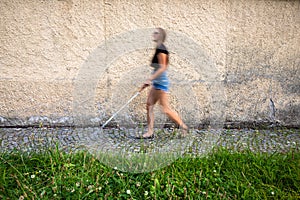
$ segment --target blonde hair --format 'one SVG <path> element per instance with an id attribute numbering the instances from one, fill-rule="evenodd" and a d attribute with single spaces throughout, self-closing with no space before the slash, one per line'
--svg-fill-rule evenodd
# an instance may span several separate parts
<path id="1" fill-rule="evenodd" d="M 162 42 L 165 42 L 166 38 L 166 31 L 162 28 L 158 27 L 157 30 L 160 32 L 161 38 L 160 38 Z"/>

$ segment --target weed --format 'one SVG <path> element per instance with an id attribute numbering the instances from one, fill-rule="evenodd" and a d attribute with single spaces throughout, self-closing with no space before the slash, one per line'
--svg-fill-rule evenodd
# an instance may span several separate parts
<path id="1" fill-rule="evenodd" d="M 54 148 L 47 151 L 27 154 L 14 152 L 0 154 L 0 199 L 39 199 L 43 198 L 48 199 L 140 199 L 170 199 L 183 198 L 216 199 L 295 199 L 299 198 L 300 186 L 300 152 L 289 152 L 284 154 L 276 153 L 272 154 L 260 153 L 254 153 L 250 151 L 234 152 L 220 148 L 215 150 L 205 157 L 196 157 L 186 156 L 178 159 L 168 166 L 152 172 L 142 173 L 137 174 L 119 171 L 118 169 L 104 165 L 90 153 L 83 151 L 72 153 L 66 153 Z"/>

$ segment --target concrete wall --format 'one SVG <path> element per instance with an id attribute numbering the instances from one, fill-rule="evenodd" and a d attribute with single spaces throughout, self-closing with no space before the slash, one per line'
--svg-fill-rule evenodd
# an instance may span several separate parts
<path id="1" fill-rule="evenodd" d="M 167 45 L 171 53 L 169 72 L 172 83 L 170 98 L 172 107 L 189 123 L 195 125 L 211 123 L 232 124 L 242 124 L 272 122 L 278 121 L 282 125 L 299 127 L 300 115 L 300 0 L 290 1 L 227 0 L 207 1 L 185 0 L 163 1 L 149 1 L 117 0 L 105 1 L 91 0 L 87 1 L 75 0 L 20 0 L 16 1 L 0 0 L 0 30 L 1 34 L 0 47 L 0 126 L 6 126 L 42 124 L 63 125 L 85 124 L 87 125 L 103 123 L 134 94 L 151 70 L 148 66 L 155 45 L 151 42 L 151 33 L 154 27 L 163 27 L 168 31 Z M 147 90 L 138 97 L 116 118 L 117 122 L 132 124 L 137 121 L 145 121 L 145 103 Z M 157 110 L 157 120 L 165 120 L 162 114 Z"/>

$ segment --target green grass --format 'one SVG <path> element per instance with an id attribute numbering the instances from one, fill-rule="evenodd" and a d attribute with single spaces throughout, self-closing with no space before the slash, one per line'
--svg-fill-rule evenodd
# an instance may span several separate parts
<path id="1" fill-rule="evenodd" d="M 104 165 L 92 155 L 86 152 L 65 153 L 56 149 L 41 153 L 33 153 L 29 154 L 19 153 L 0 153 L 0 199 L 186 199 L 300 199 L 300 152 L 291 152 L 284 154 L 256 154 L 250 151 L 238 152 L 233 152 L 223 149 L 218 149 L 206 157 L 193 158 L 188 156 L 180 158 L 170 165 L 166 167 L 153 172 L 135 174 L 131 173 L 118 171 Z"/>

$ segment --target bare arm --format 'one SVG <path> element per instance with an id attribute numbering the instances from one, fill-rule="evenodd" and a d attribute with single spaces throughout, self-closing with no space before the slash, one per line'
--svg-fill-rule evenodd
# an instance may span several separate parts
<path id="1" fill-rule="evenodd" d="M 159 67 L 154 74 L 152 74 L 148 80 L 152 81 L 153 80 L 160 76 L 165 70 L 166 72 L 167 66 L 167 54 L 161 53 L 158 54 L 158 59 L 160 67 Z"/>
<path id="2" fill-rule="evenodd" d="M 141 90 L 150 85 L 152 80 L 156 79 L 158 77 L 165 71 L 166 71 L 168 64 L 168 59 L 167 54 L 161 53 L 158 54 L 158 59 L 160 67 L 155 71 L 155 73 L 150 76 L 146 81 L 142 87 L 142 89 Z"/>

